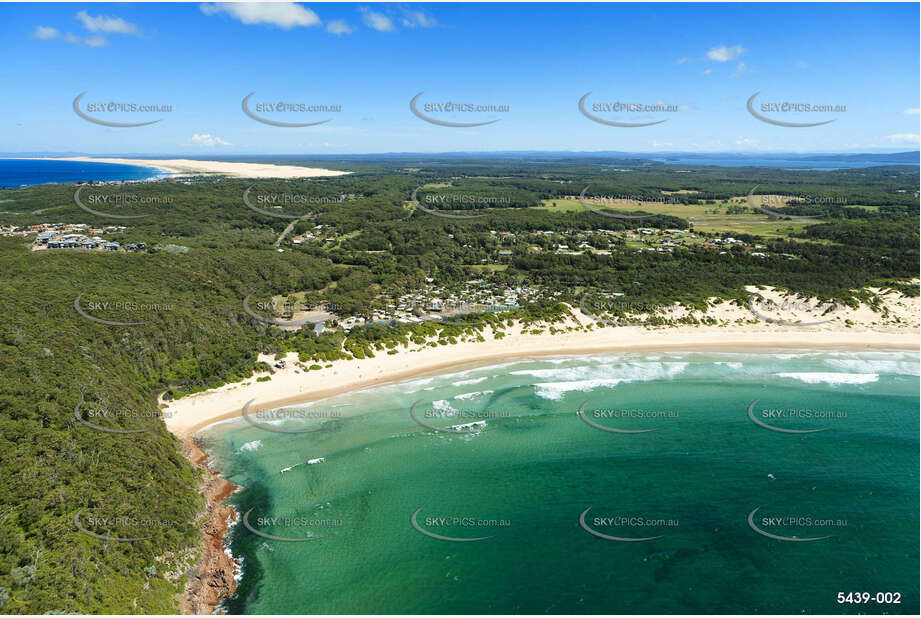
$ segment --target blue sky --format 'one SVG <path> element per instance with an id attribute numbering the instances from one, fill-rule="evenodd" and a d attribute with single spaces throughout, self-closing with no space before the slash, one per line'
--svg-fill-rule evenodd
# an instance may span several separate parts
<path id="1" fill-rule="evenodd" d="M 101 154 L 316 154 L 517 150 L 724 151 L 900 151 L 919 148 L 919 4 L 309 4 L 0 4 L 0 32 L 9 59 L 0 69 L 3 105 L 1 152 L 74 151 Z M 172 105 L 170 113 L 100 113 L 89 115 L 118 123 L 163 119 L 150 127 L 108 128 L 77 117 L 71 106 L 75 97 L 86 90 L 82 103 L 107 102 Z M 241 100 L 255 90 L 251 104 L 274 102 L 339 105 L 342 111 L 322 113 L 261 113 L 262 117 L 289 122 L 331 121 L 314 127 L 284 128 L 260 123 L 242 113 Z M 418 107 L 441 102 L 509 106 L 506 112 L 427 113 L 430 117 L 451 122 L 499 121 L 487 126 L 457 128 L 428 123 L 412 114 L 408 103 L 421 91 Z M 783 102 L 847 106 L 845 112 L 793 113 L 760 107 Z M 608 112 L 594 105 L 613 102 L 675 106 L 672 112 Z M 760 91 L 754 104 L 766 117 L 789 122 L 835 122 L 810 128 L 783 127 L 758 120 L 746 110 L 746 101 Z M 590 120 L 578 110 L 579 99 L 590 91 L 586 109 L 604 119 L 632 123 L 667 121 L 646 127 L 613 127 Z"/>

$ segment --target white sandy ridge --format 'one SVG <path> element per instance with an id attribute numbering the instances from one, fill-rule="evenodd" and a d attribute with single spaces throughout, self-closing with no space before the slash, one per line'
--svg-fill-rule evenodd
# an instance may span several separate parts
<path id="1" fill-rule="evenodd" d="M 241 178 L 278 178 L 283 179 L 325 177 L 349 174 L 350 172 L 286 165 L 217 161 L 204 161 L 188 159 L 148 159 L 93 157 L 79 156 L 81 157 L 22 157 L 26 159 L 57 160 L 78 161 L 132 165 L 157 168 L 173 174 L 190 175 L 222 175 Z"/>

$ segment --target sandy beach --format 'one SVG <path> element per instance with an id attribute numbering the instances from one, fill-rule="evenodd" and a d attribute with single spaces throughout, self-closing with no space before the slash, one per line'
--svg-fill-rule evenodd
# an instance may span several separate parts
<path id="1" fill-rule="evenodd" d="M 652 328 L 640 326 L 602 326 L 575 310 L 574 317 L 554 326 L 568 331 L 554 334 L 526 332 L 518 325 L 506 329 L 504 338 L 496 338 L 488 328 L 483 331 L 483 341 L 462 341 L 454 345 L 433 347 L 411 346 L 395 354 L 378 353 L 374 358 L 359 360 L 338 360 L 319 370 L 306 371 L 311 362 L 299 363 L 296 354 L 287 354 L 285 369 L 276 369 L 269 380 L 256 381 L 269 373 L 256 374 L 243 381 L 166 403 L 162 413 L 168 429 L 179 437 L 187 439 L 200 429 L 212 423 L 241 415 L 243 405 L 253 399 L 252 410 L 256 411 L 318 400 L 346 392 L 409 379 L 419 375 L 460 369 L 512 360 L 520 360 L 544 356 L 580 355 L 649 350 L 708 350 L 731 349 L 744 351 L 777 349 L 826 350 L 862 350 L 879 349 L 918 350 L 921 339 L 918 326 L 919 299 L 902 297 L 893 294 L 886 297 L 887 319 L 863 305 L 843 310 L 833 321 L 817 326 L 799 327 L 754 320 L 748 309 L 723 303 L 708 310 L 707 314 L 727 324 L 722 326 L 691 326 Z M 273 365 L 274 357 L 262 355 L 258 359 Z"/>
<path id="2" fill-rule="evenodd" d="M 90 157 L 21 157 L 28 159 L 80 161 L 132 165 L 157 168 L 169 173 L 179 175 L 221 175 L 240 178 L 275 178 L 286 179 L 340 176 L 351 172 L 287 165 L 216 161 L 205 161 L 186 159 L 149 159 Z"/>

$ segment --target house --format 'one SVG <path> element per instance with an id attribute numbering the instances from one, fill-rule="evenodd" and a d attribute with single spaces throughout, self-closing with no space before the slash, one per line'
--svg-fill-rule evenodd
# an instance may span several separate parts
<path id="1" fill-rule="evenodd" d="M 120 244 L 116 242 L 106 242 L 104 246 L 105 250 L 112 251 L 118 251 L 120 247 Z"/>

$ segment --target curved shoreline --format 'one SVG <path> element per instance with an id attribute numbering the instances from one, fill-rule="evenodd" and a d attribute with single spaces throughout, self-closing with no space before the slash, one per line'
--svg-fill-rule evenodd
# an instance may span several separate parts
<path id="1" fill-rule="evenodd" d="M 607 327 L 583 312 L 578 318 L 574 310 L 558 322 L 537 324 L 503 323 L 499 332 L 485 325 L 475 333 L 466 332 L 448 346 L 431 340 L 391 350 L 375 351 L 373 358 L 326 361 L 321 369 L 310 370 L 294 353 L 286 354 L 284 366 L 220 387 L 162 403 L 165 427 L 187 445 L 193 442 L 196 433 L 212 424 L 242 416 L 243 406 L 250 402 L 255 408 L 265 410 L 304 403 L 423 376 L 536 358 L 656 351 L 702 351 L 767 352 L 785 350 L 816 351 L 921 350 L 921 333 L 918 322 L 921 298 L 883 293 L 886 310 L 881 313 L 865 305 L 844 309 L 832 321 L 816 326 L 781 326 L 738 305 L 714 299 L 705 313 L 693 314 L 721 325 L 647 327 L 640 325 Z M 222 585 L 233 578 L 233 562 L 229 559 L 221 567 L 209 569 L 205 562 L 201 570 L 214 576 L 206 589 L 229 591 Z M 215 542 L 213 527 L 205 529 L 203 553 L 223 545 L 223 535 Z M 216 496 L 208 495 L 208 514 L 229 508 Z M 276 365 L 274 356 L 258 354 L 258 361 Z M 774 291 L 760 291 L 764 294 L 785 298 Z"/>
<path id="2" fill-rule="evenodd" d="M 796 329 L 766 333 L 759 328 L 741 332 L 719 327 L 649 331 L 635 326 L 591 332 L 533 335 L 516 334 L 499 339 L 406 351 L 391 355 L 384 353 L 369 359 L 333 361 L 332 367 L 311 371 L 293 369 L 298 357 L 292 354 L 287 357 L 288 368 L 278 371 L 266 381 L 256 382 L 257 375 L 246 380 L 172 401 L 164 411 L 164 419 L 168 429 L 182 439 L 188 439 L 207 426 L 242 415 L 242 407 L 251 399 L 261 410 L 306 403 L 350 392 L 407 380 L 423 375 L 442 373 L 448 369 L 460 369 L 493 364 L 500 361 L 524 360 L 535 357 L 588 355 L 613 352 L 722 350 L 739 351 L 780 349 L 861 351 L 866 350 L 919 350 L 919 334 L 917 329 L 894 332 L 865 331 L 851 332 L 823 331 L 808 332 L 815 339 L 807 343 L 807 333 Z"/>
<path id="3" fill-rule="evenodd" d="M 525 335 L 517 333 L 504 339 L 423 349 L 416 352 L 402 351 L 394 355 L 382 354 L 371 359 L 335 361 L 332 367 L 323 370 L 286 374 L 288 387 L 298 387 L 298 393 L 261 399 L 251 396 L 272 386 L 279 374 L 264 382 L 255 382 L 255 378 L 183 398 L 170 404 L 172 409 L 197 400 L 213 405 L 225 405 L 227 395 L 240 404 L 231 408 L 215 409 L 213 415 L 177 414 L 166 419 L 167 426 L 184 444 L 191 445 L 197 432 L 216 423 L 241 416 L 243 404 L 254 398 L 262 410 L 310 402 L 341 394 L 408 380 L 427 375 L 467 370 L 472 368 L 546 357 L 587 356 L 616 352 L 692 351 L 767 353 L 784 350 L 861 352 L 866 351 L 921 351 L 918 328 L 891 332 L 864 331 L 860 332 L 821 331 L 822 341 L 804 342 L 805 333 L 797 330 L 772 332 L 769 341 L 764 332 L 731 332 L 719 327 L 700 327 L 695 331 L 671 328 L 650 332 L 640 328 L 622 328 L 552 335 Z M 209 487 L 223 487 L 224 491 L 205 491 L 208 517 L 202 541 L 202 561 L 198 575 L 188 583 L 183 604 L 183 613 L 220 613 L 220 602 L 234 594 L 236 565 L 225 545 L 227 513 L 236 514 L 234 508 L 222 502 L 238 488 L 221 477 L 219 472 L 205 468 L 211 479 Z M 328 386 L 337 369 L 364 367 L 364 371 L 386 366 L 388 361 L 408 363 L 405 367 L 386 374 L 339 376 L 343 383 Z M 624 330 L 642 330 L 646 343 L 608 341 L 612 334 L 626 340 Z M 547 339 L 564 339 L 576 335 L 570 343 L 547 347 Z M 456 348 L 462 348 L 457 360 L 444 360 Z M 288 370 L 292 369 L 297 355 L 288 355 Z M 715 330 L 726 336 L 722 341 L 714 341 Z M 200 466 L 205 454 L 197 448 Z M 313 388 L 304 391 L 305 381 Z M 596 339 L 591 346 L 586 339 Z M 193 459 L 194 450 L 186 455 Z M 496 350 L 490 343 L 499 344 Z"/>

